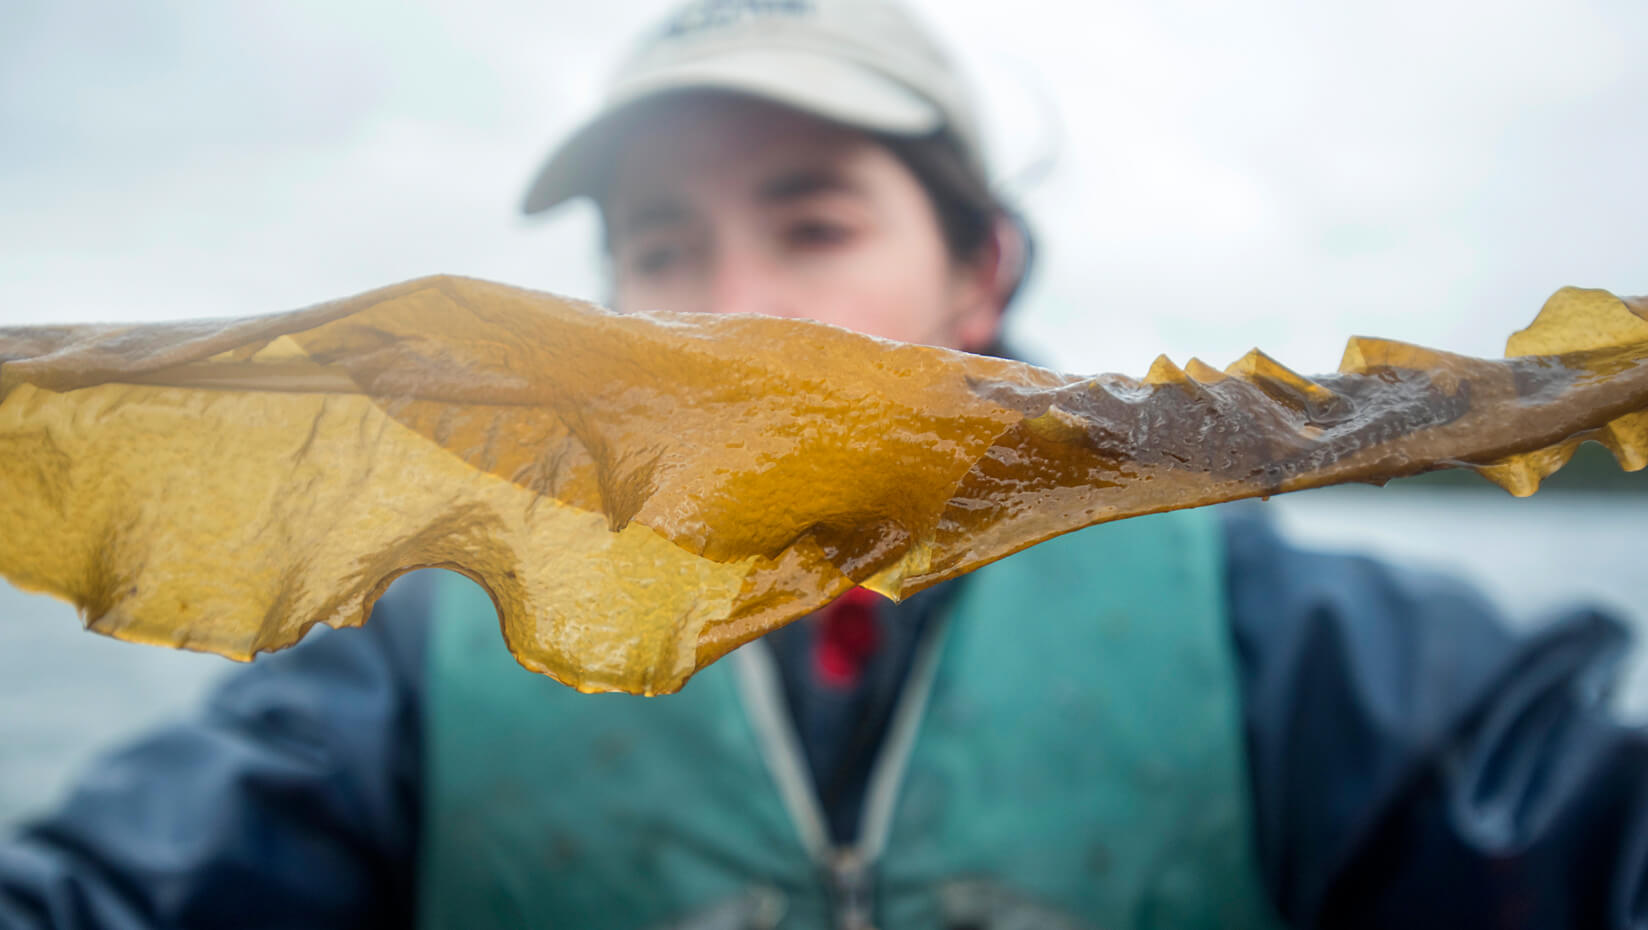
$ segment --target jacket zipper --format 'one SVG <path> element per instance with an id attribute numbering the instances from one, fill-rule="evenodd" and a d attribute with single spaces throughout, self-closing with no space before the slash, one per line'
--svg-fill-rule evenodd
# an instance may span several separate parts
<path id="1" fill-rule="evenodd" d="M 940 615 L 925 629 L 880 747 L 873 762 L 856 844 L 832 846 L 826 820 L 792 721 L 784 705 L 776 661 L 764 641 L 753 642 L 733 653 L 742 700 L 787 810 L 810 857 L 823 869 L 829 884 L 837 930 L 873 930 L 876 905 L 873 869 L 887 843 L 896 800 L 934 681 L 941 646 L 948 626 L 948 618 Z"/>

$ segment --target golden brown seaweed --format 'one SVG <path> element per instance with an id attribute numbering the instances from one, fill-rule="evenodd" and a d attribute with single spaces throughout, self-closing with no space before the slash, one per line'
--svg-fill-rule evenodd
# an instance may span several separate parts
<path id="1" fill-rule="evenodd" d="M 79 604 L 89 628 L 121 638 L 208 650 L 242 659 L 294 643 L 311 624 L 358 625 L 391 578 L 411 568 L 442 565 L 475 577 L 494 597 L 508 644 L 522 664 L 583 690 L 674 691 L 703 665 L 860 583 L 898 598 L 1062 532 L 1124 517 L 1349 481 L 1380 481 L 1442 467 L 1470 466 L 1517 494 L 1531 493 L 1586 438 L 1605 443 L 1628 470 L 1648 461 L 1648 305 L 1596 291 L 1562 290 L 1509 346 L 1510 359 L 1489 362 L 1381 340 L 1352 339 L 1339 374 L 1307 379 L 1255 350 L 1225 371 L 1159 358 L 1145 378 L 1065 376 L 1019 363 L 882 341 L 819 324 L 763 318 L 611 313 L 593 306 L 486 282 L 435 276 L 280 316 L 178 324 L 0 330 L 0 574 Z"/>

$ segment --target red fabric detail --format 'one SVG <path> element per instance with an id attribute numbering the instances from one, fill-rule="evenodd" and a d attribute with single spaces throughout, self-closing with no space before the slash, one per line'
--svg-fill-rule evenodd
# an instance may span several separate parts
<path id="1" fill-rule="evenodd" d="M 844 690 L 855 686 L 862 676 L 863 668 L 882 643 L 876 613 L 881 597 L 866 589 L 854 587 L 821 611 L 814 652 L 815 671 L 826 686 Z"/>

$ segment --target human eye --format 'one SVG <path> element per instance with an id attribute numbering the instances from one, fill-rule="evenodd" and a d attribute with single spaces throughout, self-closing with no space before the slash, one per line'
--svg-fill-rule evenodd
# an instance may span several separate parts
<path id="1" fill-rule="evenodd" d="M 810 216 L 791 221 L 784 227 L 784 241 L 791 247 L 805 250 L 824 249 L 843 245 L 851 241 L 855 234 L 855 229 L 850 224 L 828 217 Z"/>
<path id="2" fill-rule="evenodd" d="M 650 242 L 636 244 L 627 249 L 624 265 L 631 274 L 647 278 L 655 278 L 663 276 L 677 269 L 684 261 L 686 249 L 678 242 L 664 240 L 655 240 Z"/>

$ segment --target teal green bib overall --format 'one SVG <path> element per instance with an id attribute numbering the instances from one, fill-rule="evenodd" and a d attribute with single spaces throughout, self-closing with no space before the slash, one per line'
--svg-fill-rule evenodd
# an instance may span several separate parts
<path id="1" fill-rule="evenodd" d="M 426 792 L 420 909 L 425 928 L 525 927 L 632 930 L 684 926 L 840 927 L 863 915 L 881 930 L 991 925 L 992 913 L 1064 914 L 1069 927 L 1252 927 L 1272 924 L 1253 858 L 1246 772 L 1223 588 L 1221 538 L 1209 515 L 1190 511 L 1101 526 L 1049 541 L 974 573 L 922 645 L 872 775 L 857 848 L 832 849 L 766 646 L 758 641 L 702 672 L 679 694 L 656 698 L 580 694 L 519 667 L 504 648 L 491 603 L 478 587 L 453 574 L 438 585 L 425 726 Z M 730 912 L 753 901 L 738 921 L 715 923 L 702 916 Z"/>

